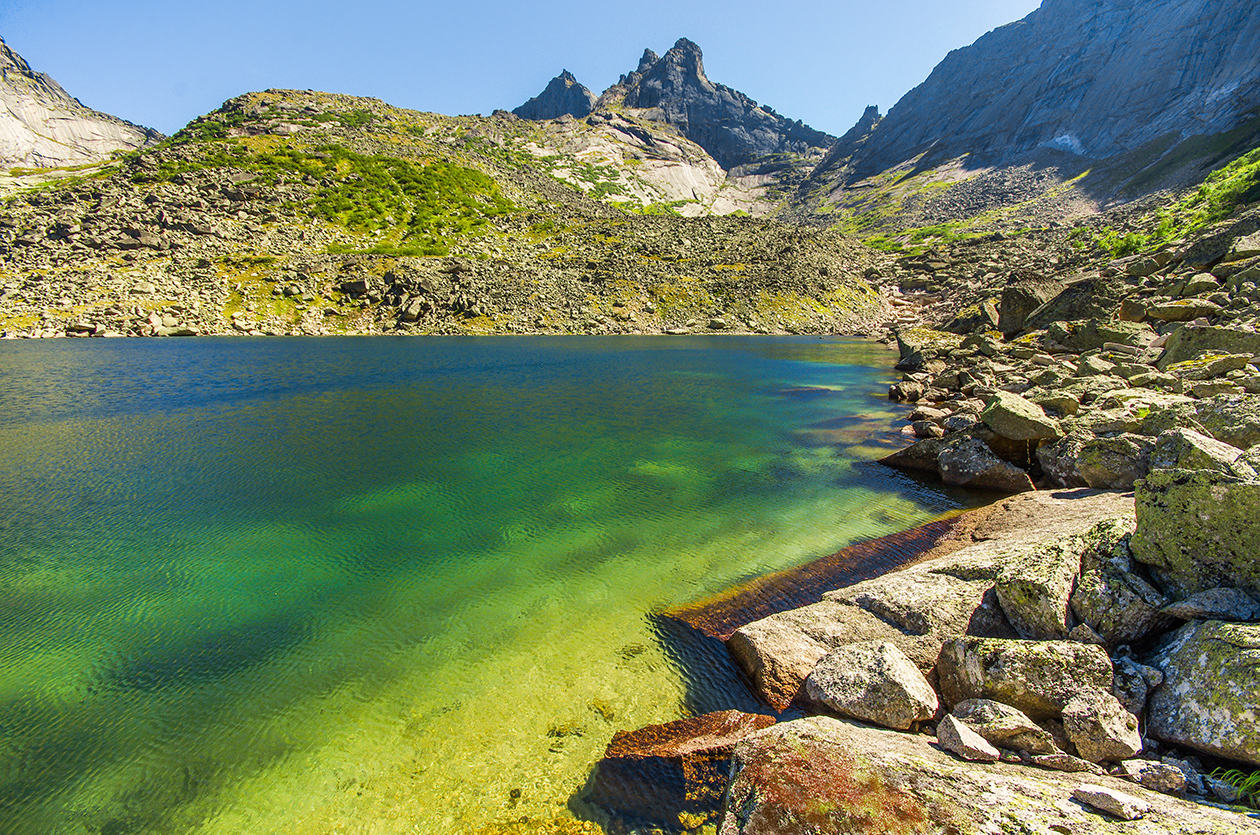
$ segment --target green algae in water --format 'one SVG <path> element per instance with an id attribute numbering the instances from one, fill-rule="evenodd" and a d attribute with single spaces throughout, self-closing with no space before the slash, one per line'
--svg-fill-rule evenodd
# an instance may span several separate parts
<path id="1" fill-rule="evenodd" d="M 750 707 L 746 692 L 710 692 L 681 672 L 654 632 L 651 613 L 933 517 L 957 501 L 861 461 L 870 457 L 869 437 L 895 423 L 885 398 L 888 353 L 858 340 L 714 338 L 211 340 L 0 344 L 0 690 L 0 829 L 7 833 L 458 833 L 529 821 L 572 831 L 601 815 L 574 799 L 614 731 L 677 718 L 707 703 Z"/>

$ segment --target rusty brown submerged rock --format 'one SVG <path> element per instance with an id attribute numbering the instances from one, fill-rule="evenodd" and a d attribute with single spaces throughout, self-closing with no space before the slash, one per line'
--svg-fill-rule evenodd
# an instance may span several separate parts
<path id="1" fill-rule="evenodd" d="M 774 724 L 773 717 L 730 710 L 615 734 L 593 776 L 589 800 L 624 816 L 687 829 L 696 827 L 718 814 L 729 775 L 730 759 L 736 743 L 751 733 Z"/>

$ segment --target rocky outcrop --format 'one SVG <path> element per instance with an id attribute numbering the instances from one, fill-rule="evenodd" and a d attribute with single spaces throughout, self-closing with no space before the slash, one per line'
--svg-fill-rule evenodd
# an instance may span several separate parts
<path id="1" fill-rule="evenodd" d="M 835 141 L 834 137 L 782 116 L 733 89 L 710 81 L 704 73 L 701 49 L 686 38 L 680 40 L 663 56 L 658 58 L 649 49 L 637 68 L 600 96 L 596 108 L 622 106 L 646 119 L 667 123 L 706 150 L 726 170 L 774 154 L 813 154 L 820 156 Z"/>
<path id="2" fill-rule="evenodd" d="M 1138 4 L 1121 0 L 1049 0 L 1025 18 L 989 33 L 970 46 L 950 53 L 923 83 L 901 99 L 866 140 L 854 162 L 854 179 L 872 175 L 927 153 L 919 165 L 969 154 L 979 158 L 1008 160 L 1041 147 L 1098 160 L 1131 151 L 1159 137 L 1218 133 L 1229 129 L 1260 102 L 1260 22 L 1248 0 L 1152 0 Z"/>
<path id="3" fill-rule="evenodd" d="M 994 588 L 998 572 L 1016 555 L 1038 541 L 1048 543 L 1081 535 L 1103 520 L 1131 513 L 1131 499 L 1112 495 L 1028 493 L 1001 503 L 1010 517 L 1009 528 L 998 522 L 985 530 L 986 540 L 955 551 L 947 557 L 824 594 L 822 602 L 763 618 L 737 629 L 726 644 L 757 689 L 758 696 L 779 710 L 790 705 L 818 661 L 834 648 L 863 641 L 888 641 L 896 645 L 925 675 L 935 669 L 943 644 L 960 636 L 1011 638 L 1018 637 L 1002 611 Z"/>
<path id="4" fill-rule="evenodd" d="M 550 81 L 542 93 L 514 109 L 512 113 L 523 119 L 534 120 L 543 120 L 556 119 L 566 115 L 581 118 L 589 115 L 597 98 L 589 89 L 579 83 L 575 77 L 567 70 L 563 70 L 561 74 Z"/>
<path id="5" fill-rule="evenodd" d="M 1020 641 L 974 638 L 961 638 L 945 643 L 937 666 L 942 698 L 950 706 L 972 699 L 991 699 L 1016 708 L 1034 719 L 1059 718 L 1067 704 L 1080 695 L 1109 691 L 1112 683 L 1112 666 L 1105 651 L 1098 647 L 1067 641 Z"/>
<path id="6" fill-rule="evenodd" d="M 48 168 L 98 162 L 107 158 L 116 151 L 126 151 L 152 144 L 161 139 L 161 134 L 86 107 L 63 90 L 58 83 L 46 75 L 32 70 L 25 60 L 0 39 L 0 167 Z"/>
<path id="7" fill-rule="evenodd" d="M 927 738 L 871 728 L 830 718 L 814 717 L 784 723 L 748 736 L 736 748 L 728 798 L 718 831 L 722 835 L 801 835 L 820 832 L 850 833 L 1019 832 L 1069 832 L 1079 835 L 1122 833 L 1150 835 L 1239 835 L 1260 832 L 1260 821 L 1152 791 L 1135 784 L 1097 775 L 1082 776 L 1041 769 L 962 761 L 930 744 Z M 1128 808 L 1142 811 L 1139 824 L 1125 824 L 1093 810 L 1108 801 L 1099 797 L 1098 787 Z M 1089 807 L 1073 801 L 1074 795 L 1088 799 Z M 1076 795 L 1086 785 L 1089 795 Z"/>

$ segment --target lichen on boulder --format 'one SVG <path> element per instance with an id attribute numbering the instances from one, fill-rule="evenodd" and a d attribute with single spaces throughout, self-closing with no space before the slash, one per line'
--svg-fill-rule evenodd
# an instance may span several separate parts
<path id="1" fill-rule="evenodd" d="M 1153 471 L 1136 489 L 1137 528 L 1130 542 L 1134 558 L 1150 566 L 1159 580 L 1174 596 L 1183 597 L 1217 587 L 1236 587 L 1255 595 L 1260 594 L 1260 527 L 1255 510 L 1260 506 L 1260 482 L 1247 481 L 1208 471 Z"/>
<path id="2" fill-rule="evenodd" d="M 1067 641 L 1033 641 L 973 638 L 961 638 L 945 643 L 937 665 L 942 699 L 947 705 L 954 705 L 969 699 L 991 699 L 1016 707 L 1033 719 L 1057 718 L 1068 703 L 1079 694 L 1091 692 L 1110 692 L 1113 678 L 1112 664 L 1105 651 L 1099 647 Z"/>
<path id="3" fill-rule="evenodd" d="M 1163 684 L 1155 690 L 1150 699 L 1147 724 L 1147 734 L 1164 742 L 1184 745 L 1211 754 L 1260 766 L 1260 626 L 1200 620 L 1183 626 L 1149 662 L 1164 674 Z"/>

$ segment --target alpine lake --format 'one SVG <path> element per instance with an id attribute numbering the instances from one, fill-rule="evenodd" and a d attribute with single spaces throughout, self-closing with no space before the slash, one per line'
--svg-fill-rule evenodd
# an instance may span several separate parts
<path id="1" fill-rule="evenodd" d="M 580 797 L 612 733 L 722 707 L 757 708 L 736 678 L 690 676 L 663 640 L 653 614 L 870 538 L 918 525 L 975 500 L 876 466 L 902 411 L 886 399 L 893 357 L 879 344 L 837 337 L 603 337 L 58 340 L 0 342 L 0 831 L 12 835 L 293 835 L 603 831 L 609 819 Z"/>

